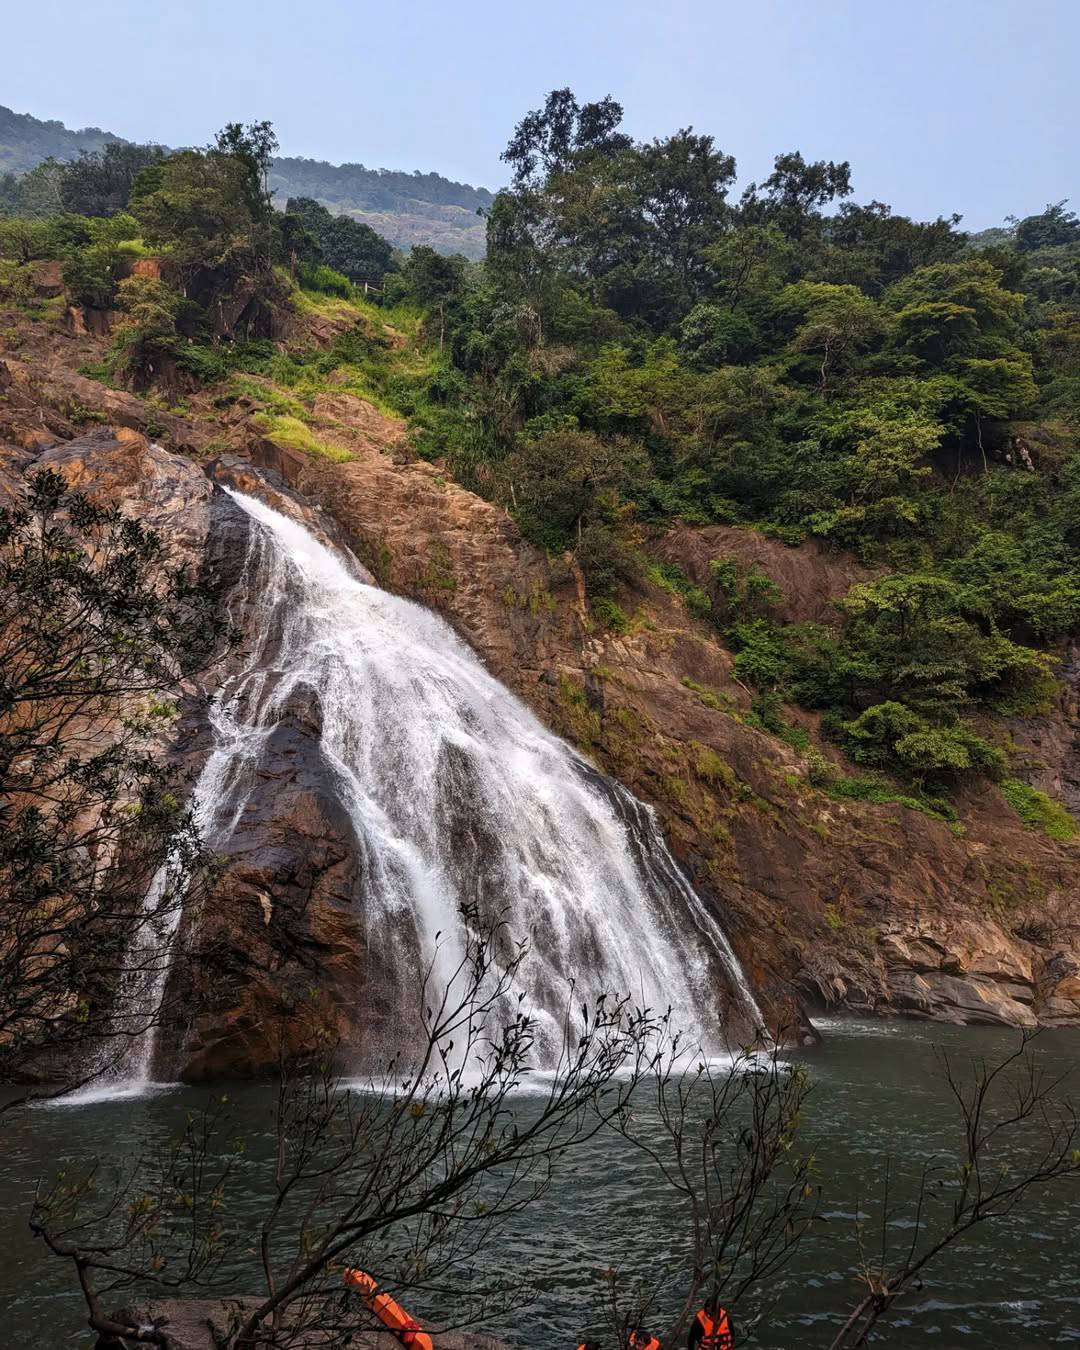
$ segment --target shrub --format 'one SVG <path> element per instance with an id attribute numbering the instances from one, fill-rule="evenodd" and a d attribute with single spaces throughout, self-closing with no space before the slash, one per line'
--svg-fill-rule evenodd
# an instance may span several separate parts
<path id="1" fill-rule="evenodd" d="M 126 264 L 126 257 L 114 244 L 100 243 L 90 245 L 77 251 L 65 263 L 63 269 L 64 284 L 73 302 L 77 305 L 106 310 L 113 306 L 121 273 Z"/>
<path id="2" fill-rule="evenodd" d="M 353 283 L 343 274 L 324 264 L 313 265 L 301 264 L 297 271 L 297 279 L 302 287 L 346 299 L 353 299 L 356 292 Z"/>
<path id="3" fill-rule="evenodd" d="M 1080 831 L 1080 825 L 1064 807 L 1045 793 L 1016 778 L 1006 778 L 1001 785 L 1002 795 L 1029 828 L 1042 830 L 1050 838 L 1065 842 L 1072 840 Z"/>

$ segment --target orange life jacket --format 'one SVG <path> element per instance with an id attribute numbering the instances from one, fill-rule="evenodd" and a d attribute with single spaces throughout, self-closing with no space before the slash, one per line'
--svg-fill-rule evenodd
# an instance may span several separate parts
<path id="1" fill-rule="evenodd" d="M 377 1292 L 378 1286 L 374 1278 L 362 1271 L 348 1268 L 343 1275 L 345 1283 L 355 1288 L 363 1297 L 366 1305 L 395 1336 L 403 1344 L 417 1350 L 434 1350 L 433 1341 L 420 1326 L 390 1295 Z"/>
<path id="2" fill-rule="evenodd" d="M 631 1332 L 629 1339 L 629 1346 L 634 1350 L 661 1350 L 661 1346 L 659 1340 L 644 1332 Z"/>
<path id="3" fill-rule="evenodd" d="M 703 1334 L 697 1350 L 730 1350 L 734 1343 L 729 1315 L 725 1309 L 717 1308 L 715 1318 L 703 1307 L 697 1312 L 696 1319 L 702 1330 Z"/>

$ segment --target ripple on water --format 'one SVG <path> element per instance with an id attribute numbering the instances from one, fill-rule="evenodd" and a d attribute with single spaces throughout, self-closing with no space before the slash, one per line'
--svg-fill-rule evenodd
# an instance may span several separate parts
<path id="1" fill-rule="evenodd" d="M 947 1157 L 956 1145 L 955 1115 L 942 1085 L 935 1050 L 949 1049 L 958 1064 L 972 1053 L 997 1057 L 1015 1045 L 1012 1034 L 991 1028 L 890 1027 L 886 1039 L 846 1022 L 835 1025 L 820 1047 L 790 1051 L 790 1059 L 806 1065 L 812 1084 L 802 1133 L 825 1193 L 820 1224 L 743 1319 L 758 1310 L 763 1319 L 748 1330 L 744 1345 L 762 1350 L 826 1350 L 842 1316 L 859 1298 L 855 1213 L 874 1213 L 886 1155 L 890 1160 L 890 1232 L 899 1247 L 910 1240 L 911 1204 L 922 1167 L 930 1156 Z M 650 1270 L 681 1258 L 687 1227 L 680 1204 L 642 1157 L 617 1138 L 597 1136 L 556 1179 L 543 1207 L 514 1221 L 490 1262 L 491 1271 L 537 1287 L 526 1344 L 512 1318 L 496 1329 L 522 1350 L 561 1350 L 577 1344 L 606 1297 L 605 1269 Z M 896 1350 L 916 1350 L 925 1345 L 1005 1345 L 1017 1350 L 1080 1342 L 1080 1194 L 1073 1189 L 1035 1196 L 1002 1227 L 988 1226 L 928 1274 L 923 1288 L 898 1306 L 886 1340 Z M 221 1090 L 177 1087 L 154 1095 L 83 1100 L 81 1110 L 37 1110 L 10 1121 L 0 1162 L 0 1201 L 6 1213 L 22 1212 L 41 1173 L 97 1154 L 121 1166 L 175 1132 L 178 1113 L 211 1101 Z M 21 1228 L 11 1233 L 0 1269 L 0 1347 L 80 1346 L 86 1313 L 49 1258 Z M 237 1173 L 231 1213 L 241 1225 L 256 1226 L 265 1209 L 265 1162 L 272 1149 L 272 1085 L 230 1085 L 236 1129 L 249 1143 Z M 1080 1039 L 1049 1033 L 1039 1041 L 1046 1065 L 1058 1073 L 1080 1064 Z M 639 1126 L 651 1131 L 656 1117 L 647 1093 L 634 1109 Z M 536 1097 L 522 1093 L 516 1108 L 524 1118 L 537 1109 Z M 255 1276 L 237 1267 L 237 1288 Z M 118 1131 L 116 1103 L 122 1103 L 124 1129 Z"/>

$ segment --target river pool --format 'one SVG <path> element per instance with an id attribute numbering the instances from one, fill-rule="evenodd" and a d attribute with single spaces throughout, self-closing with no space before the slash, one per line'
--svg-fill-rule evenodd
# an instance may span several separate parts
<path id="1" fill-rule="evenodd" d="M 825 1196 L 821 1220 L 756 1305 L 762 1320 L 740 1338 L 742 1344 L 781 1350 L 825 1348 L 859 1293 L 851 1272 L 857 1253 L 852 1217 L 857 1197 L 876 1196 L 887 1157 L 894 1198 L 912 1194 L 921 1164 L 932 1154 L 956 1154 L 958 1130 L 955 1108 L 948 1100 L 936 1052 L 999 1057 L 1016 1043 L 1015 1035 L 998 1029 L 945 1027 L 897 1022 L 831 1022 L 823 1025 L 823 1044 L 791 1053 L 807 1065 L 813 1086 L 804 1123 L 804 1143 L 812 1145 Z M 515 1224 L 491 1260 L 530 1275 L 540 1285 L 540 1295 L 519 1323 L 506 1317 L 491 1327 L 522 1350 L 573 1350 L 603 1301 L 602 1270 L 656 1263 L 678 1244 L 681 1217 L 677 1203 L 641 1159 L 619 1140 L 605 1135 L 589 1145 L 544 1202 Z M 923 1345 L 1038 1347 L 1080 1342 L 1080 1184 L 1072 1182 L 1035 1195 L 1003 1226 L 983 1229 L 959 1251 L 953 1251 L 895 1312 L 879 1343 L 908 1349 Z M 183 1110 L 207 1102 L 210 1091 L 181 1088 L 157 1096 L 63 1109 L 42 1107 L 16 1113 L 3 1123 L 0 1196 L 7 1222 L 0 1271 L 0 1350 L 51 1350 L 92 1344 L 68 1271 L 29 1237 L 24 1218 L 36 1179 L 68 1161 L 133 1156 L 172 1134 Z M 252 1140 L 251 1158 L 263 1152 L 272 1115 L 270 1086 L 246 1083 L 229 1088 L 238 1127 Z M 1080 1098 L 1080 1033 L 1045 1032 L 1033 1050 Z M 260 1213 L 259 1166 L 251 1164 L 233 1214 Z M 908 1221 L 901 1212 L 892 1227 L 899 1241 Z"/>

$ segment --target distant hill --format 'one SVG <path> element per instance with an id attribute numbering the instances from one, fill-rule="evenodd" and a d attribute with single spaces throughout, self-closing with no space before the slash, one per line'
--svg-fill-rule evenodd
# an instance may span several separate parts
<path id="1" fill-rule="evenodd" d="M 20 114 L 0 105 L 0 173 L 23 173 L 34 167 L 46 158 L 67 159 L 75 158 L 81 150 L 92 151 L 101 149 L 105 144 L 123 139 L 93 126 L 76 131 L 68 129 L 60 121 L 42 121 L 28 114 Z"/>
<path id="2" fill-rule="evenodd" d="M 437 174 L 368 169 L 359 164 L 336 165 L 304 158 L 275 159 L 270 181 L 281 204 L 290 196 L 313 197 L 334 212 L 347 214 L 369 225 L 399 249 L 423 242 L 445 253 L 460 252 L 471 258 L 482 258 L 485 246 L 485 226 L 477 211 L 489 207 L 495 196 L 489 190 L 449 180 Z"/>
<path id="3" fill-rule="evenodd" d="M 437 174 L 365 168 L 362 164 L 335 165 L 311 159 L 286 157 L 275 160 L 271 178 L 276 200 L 282 207 L 289 196 L 311 196 L 336 213 L 347 214 L 369 225 L 398 248 L 406 249 L 415 244 L 427 244 L 445 253 L 462 253 L 473 259 L 483 256 L 485 244 L 485 222 L 475 213 L 491 204 L 494 194 L 486 189 L 451 181 Z M 44 121 L 0 106 L 0 173 L 24 173 L 49 156 L 67 160 L 122 138 L 94 127 L 73 132 L 58 121 Z"/>

